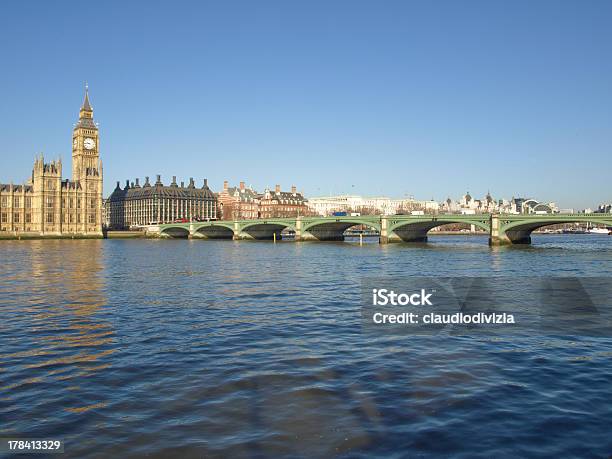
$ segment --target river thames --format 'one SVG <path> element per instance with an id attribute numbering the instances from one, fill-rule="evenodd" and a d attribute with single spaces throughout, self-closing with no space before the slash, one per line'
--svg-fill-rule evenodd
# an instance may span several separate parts
<path id="1" fill-rule="evenodd" d="M 361 331 L 359 284 L 367 276 L 612 276 L 612 237 L 591 235 L 533 235 L 533 246 L 489 248 L 486 237 L 437 236 L 425 244 L 315 243 L 175 240 L 90 240 L 0 241 L 0 388 L 0 437 L 51 438 L 65 441 L 64 457 L 249 457 L 517 457 L 608 457 L 612 452 L 612 338 L 537 335 L 521 337 L 371 335 Z"/>

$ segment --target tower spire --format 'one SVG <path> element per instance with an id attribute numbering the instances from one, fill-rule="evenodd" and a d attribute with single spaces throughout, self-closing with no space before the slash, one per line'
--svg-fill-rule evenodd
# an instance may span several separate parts
<path id="1" fill-rule="evenodd" d="M 89 84 L 85 83 L 85 89 L 84 100 L 79 112 L 79 122 L 75 125 L 75 129 L 82 127 L 90 129 L 97 129 L 97 127 L 93 121 L 93 109 L 91 105 L 89 100 L 88 89 L 88 85 Z"/>
<path id="2" fill-rule="evenodd" d="M 89 101 L 88 92 L 88 85 L 86 81 L 85 83 L 85 93 L 84 100 L 82 108 L 82 110 L 88 111 L 92 111 L 92 109 Z"/>

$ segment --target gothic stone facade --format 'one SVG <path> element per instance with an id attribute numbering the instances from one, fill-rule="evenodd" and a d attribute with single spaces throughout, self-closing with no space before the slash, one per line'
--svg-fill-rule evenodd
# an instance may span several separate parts
<path id="1" fill-rule="evenodd" d="M 61 160 L 46 163 L 42 154 L 35 161 L 31 177 L 26 183 L 20 185 L 0 184 L 0 234 L 23 235 L 27 234 L 56 236 L 70 235 L 102 237 L 102 186 L 103 180 L 102 163 L 99 156 L 99 136 L 98 129 L 93 119 L 93 112 L 86 89 L 85 98 L 79 113 L 79 121 L 74 127 L 72 139 L 72 180 L 62 179 L 62 164 Z"/>

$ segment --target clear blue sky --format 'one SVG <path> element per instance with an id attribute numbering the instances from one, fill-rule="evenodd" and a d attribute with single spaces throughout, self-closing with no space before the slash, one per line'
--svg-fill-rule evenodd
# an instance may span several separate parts
<path id="1" fill-rule="evenodd" d="M 36 152 L 70 161 L 71 130 L 82 101 L 84 81 L 89 82 L 91 99 L 100 128 L 106 196 L 117 181 L 161 173 L 167 182 L 173 174 L 181 180 L 208 178 L 213 189 L 243 180 L 259 189 L 279 183 L 286 189 L 295 184 L 310 196 L 332 193 L 351 193 L 443 199 L 467 192 L 480 197 L 490 189 L 494 197 L 530 196 L 569 207 L 593 206 L 612 199 L 612 2 L 608 1 L 314 1 L 200 2 L 80 2 L 7 1 L 0 3 L 0 127 L 0 182 L 22 182 L 30 173 Z"/>

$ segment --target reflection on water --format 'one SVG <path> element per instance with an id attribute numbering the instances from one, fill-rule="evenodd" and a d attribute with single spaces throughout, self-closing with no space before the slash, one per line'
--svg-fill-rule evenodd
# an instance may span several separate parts
<path id="1" fill-rule="evenodd" d="M 9 391 L 4 400 L 17 400 L 47 386 L 62 387 L 66 391 L 60 395 L 70 401 L 61 407 L 67 410 L 81 410 L 84 400 L 78 397 L 68 397 L 67 393 L 78 389 L 86 380 L 110 365 L 110 360 L 105 358 L 115 352 L 113 330 L 109 322 L 98 315 L 98 311 L 106 304 L 103 270 L 103 241 L 77 241 L 70 249 L 62 241 L 34 241 L 24 244 L 7 244 L 4 269 L 2 299 L 3 315 L 12 319 L 2 323 L 0 330 L 6 341 L 1 348 L 0 359 L 10 370 L 11 378 L 3 379 L 1 391 Z"/>
<path id="2" fill-rule="evenodd" d="M 407 336 L 362 334 L 359 301 L 359 285 L 363 276 L 455 276 L 542 275 L 599 276 L 612 274 L 612 245 L 608 238 L 534 237 L 534 248 L 489 248 L 485 237 L 435 237 L 425 244 L 285 243 L 218 241 L 13 241 L 0 244 L 0 304 L 4 319 L 0 324 L 0 436 L 57 437 L 66 440 L 66 457 L 160 456 L 301 457 L 412 455 L 417 454 L 468 457 L 551 455 L 603 456 L 612 450 L 608 427 L 612 409 L 612 340 L 562 336 L 504 337 Z"/>

